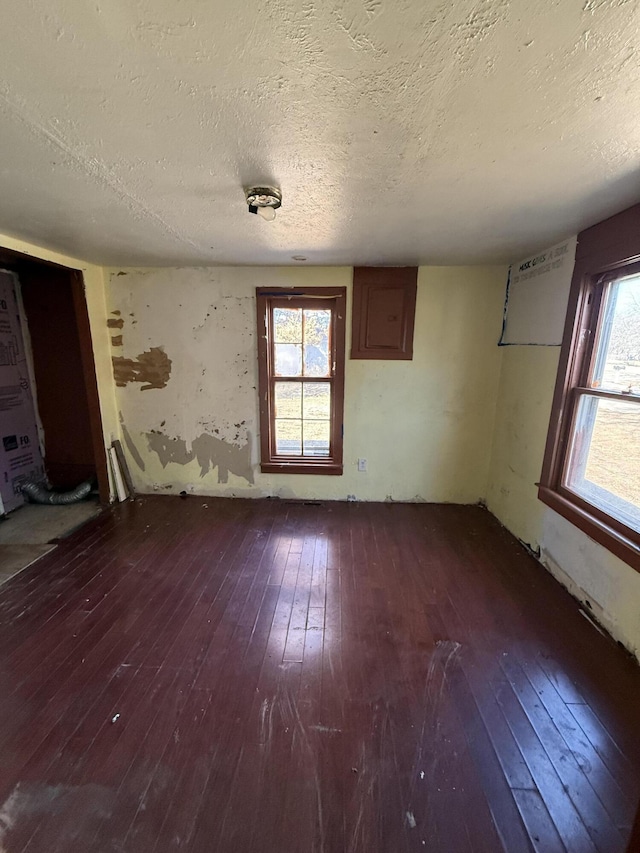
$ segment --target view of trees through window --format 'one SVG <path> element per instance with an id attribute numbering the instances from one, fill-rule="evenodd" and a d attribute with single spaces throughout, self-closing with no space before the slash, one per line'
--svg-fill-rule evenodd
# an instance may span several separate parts
<path id="1" fill-rule="evenodd" d="M 329 456 L 331 424 L 331 386 L 330 341 L 331 311 L 326 309 L 286 308 L 276 307 L 273 311 L 273 355 L 275 376 L 283 379 L 275 382 L 274 392 L 275 404 L 275 432 L 276 452 L 283 455 L 302 456 Z"/>

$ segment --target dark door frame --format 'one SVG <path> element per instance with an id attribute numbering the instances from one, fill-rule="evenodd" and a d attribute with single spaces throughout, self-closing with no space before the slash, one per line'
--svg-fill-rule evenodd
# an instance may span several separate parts
<path id="1" fill-rule="evenodd" d="M 110 502 L 110 494 L 107 461 L 94 358 L 88 310 L 86 300 L 84 278 L 81 270 L 76 269 L 5 248 L 0 248 L 0 265 L 20 274 L 20 266 L 35 264 L 52 267 L 65 271 L 68 275 L 72 290 L 75 317 L 80 345 L 84 384 L 88 403 L 92 444 L 100 501 L 104 506 Z"/>

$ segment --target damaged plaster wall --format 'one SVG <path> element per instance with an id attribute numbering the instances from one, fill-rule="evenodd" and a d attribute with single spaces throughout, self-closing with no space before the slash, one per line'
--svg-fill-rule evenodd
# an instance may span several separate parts
<path id="1" fill-rule="evenodd" d="M 346 286 L 349 291 L 348 335 L 350 331 L 351 268 L 209 268 L 141 269 L 112 270 L 109 277 L 109 314 L 111 331 L 117 334 L 111 350 L 115 359 L 139 359 L 139 354 L 159 348 L 171 364 L 165 388 L 148 388 L 135 381 L 122 382 L 115 390 L 122 423 L 122 438 L 138 490 L 177 493 L 184 490 L 206 495 L 265 496 L 336 499 L 474 502 L 485 497 L 500 357 L 495 345 L 499 333 L 504 268 L 421 268 L 419 272 L 414 357 L 412 362 L 346 361 L 344 476 L 266 475 L 259 471 L 255 286 Z M 357 472 L 357 457 L 367 458 L 368 472 Z"/>
<path id="2" fill-rule="evenodd" d="M 538 500 L 536 484 L 540 477 L 560 352 L 560 346 L 515 346 L 501 347 L 501 367 L 492 455 L 486 505 L 510 531 L 540 555 L 541 562 L 576 597 L 588 605 L 602 625 L 640 659 L 640 574 Z M 564 302 L 559 310 L 567 310 Z"/>

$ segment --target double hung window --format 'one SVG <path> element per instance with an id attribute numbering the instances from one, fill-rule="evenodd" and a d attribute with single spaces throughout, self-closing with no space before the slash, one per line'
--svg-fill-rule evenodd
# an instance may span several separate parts
<path id="1" fill-rule="evenodd" d="M 571 396 L 571 426 L 561 486 L 601 513 L 640 534 L 640 274 L 609 280 L 605 277 L 589 287 L 584 328 L 584 354 L 579 375 Z"/>
<path id="2" fill-rule="evenodd" d="M 261 468 L 263 472 L 341 474 L 344 379 L 345 311 L 346 293 L 345 288 L 312 288 L 300 290 L 257 288 L 261 442 Z"/>
<path id="3" fill-rule="evenodd" d="M 584 232 L 578 237 L 578 252 L 570 296 L 566 327 L 539 492 L 540 499 L 635 568 L 640 570 L 640 270 L 638 230 L 640 210 L 637 206 Z"/>

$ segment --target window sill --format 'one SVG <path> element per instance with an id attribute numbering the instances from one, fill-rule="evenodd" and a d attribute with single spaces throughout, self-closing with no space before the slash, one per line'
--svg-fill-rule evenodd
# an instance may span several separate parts
<path id="1" fill-rule="evenodd" d="M 296 460 L 291 462 L 271 462 L 261 463 L 261 473 L 295 474 L 328 475 L 335 476 L 341 476 L 343 473 L 343 465 L 330 462 L 301 462 Z"/>
<path id="2" fill-rule="evenodd" d="M 586 534 L 636 570 L 640 572 L 640 545 L 628 538 L 561 494 L 548 487 L 540 485 L 538 491 L 538 497 L 542 502 L 581 530 Z"/>

